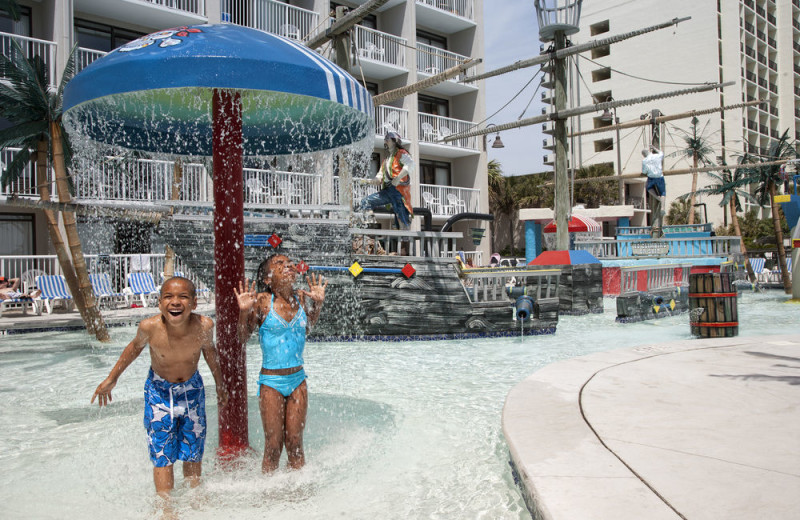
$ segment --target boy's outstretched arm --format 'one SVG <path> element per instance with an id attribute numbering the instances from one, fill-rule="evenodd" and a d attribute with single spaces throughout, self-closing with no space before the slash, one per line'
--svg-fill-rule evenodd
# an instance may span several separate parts
<path id="1" fill-rule="evenodd" d="M 150 336 L 145 332 L 141 322 L 135 337 L 127 346 L 123 351 L 120 357 L 108 376 L 97 388 L 92 396 L 91 403 L 97 398 L 100 407 L 108 404 L 112 399 L 111 391 L 115 386 L 119 377 L 124 371 L 141 353 L 148 342 Z"/>
<path id="2" fill-rule="evenodd" d="M 213 321 L 204 335 L 202 350 L 202 354 L 211 371 L 215 381 L 218 405 L 221 408 L 226 405 L 229 397 L 225 384 L 221 376 L 218 354 L 214 343 L 212 331 L 213 327 Z"/>

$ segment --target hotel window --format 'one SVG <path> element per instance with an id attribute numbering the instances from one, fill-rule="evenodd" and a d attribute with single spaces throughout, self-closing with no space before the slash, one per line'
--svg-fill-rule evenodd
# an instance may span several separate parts
<path id="1" fill-rule="evenodd" d="M 34 247 L 35 239 L 34 218 L 32 214 L 0 214 L 0 255 L 6 256 L 23 255 L 31 255 L 35 254 Z"/>
<path id="2" fill-rule="evenodd" d="M 31 8 L 24 6 L 19 6 L 20 16 L 19 21 L 14 21 L 6 11 L 0 9 L 0 32 L 8 33 L 23 36 L 31 37 Z"/>
<path id="3" fill-rule="evenodd" d="M 421 113 L 430 114 L 445 117 L 449 117 L 449 100 L 422 95 L 418 95 L 418 111 Z"/>
<path id="4" fill-rule="evenodd" d="M 451 167 L 450 163 L 443 162 L 439 161 L 421 160 L 419 164 L 420 170 L 420 179 L 422 184 L 436 185 L 441 186 L 451 186 Z"/>
<path id="5" fill-rule="evenodd" d="M 445 37 L 437 35 L 423 31 L 417 31 L 417 42 L 441 49 L 447 50 L 447 40 Z"/>
<path id="6" fill-rule="evenodd" d="M 145 34 L 80 19 L 75 19 L 75 34 L 79 47 L 101 51 L 108 52 L 119 47 L 144 35 Z"/>

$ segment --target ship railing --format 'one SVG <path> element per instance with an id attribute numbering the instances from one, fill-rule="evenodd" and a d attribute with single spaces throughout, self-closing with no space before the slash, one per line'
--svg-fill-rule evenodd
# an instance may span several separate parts
<path id="1" fill-rule="evenodd" d="M 689 237 L 685 238 L 644 239 L 640 240 L 631 239 L 627 240 L 583 240 L 574 242 L 574 249 L 587 251 L 597 258 L 607 259 L 624 258 L 658 258 L 669 257 L 684 258 L 707 257 L 727 257 L 740 252 L 740 243 L 737 237 Z"/>
<path id="2" fill-rule="evenodd" d="M 132 272 L 150 272 L 153 276 L 155 283 L 159 286 L 163 281 L 163 276 L 166 260 L 165 254 L 85 254 L 88 274 L 95 274 L 104 273 L 109 275 L 114 290 L 121 292 L 127 285 L 127 275 Z M 0 275 L 9 278 L 21 278 L 25 291 L 32 289 L 35 283 L 35 276 L 42 275 L 64 275 L 56 255 L 10 255 L 0 257 Z M 192 280 L 200 290 L 207 288 L 203 282 L 194 274 L 189 266 L 179 257 L 175 257 L 174 272 L 180 272 L 186 277 Z"/>
<path id="3" fill-rule="evenodd" d="M 621 268 L 621 294 L 625 294 L 662 289 L 668 289 L 687 284 L 688 282 L 690 264 L 664 264 L 662 265 L 640 266 L 629 266 Z M 676 268 L 682 269 L 680 278 L 675 277 Z"/>
<path id="4" fill-rule="evenodd" d="M 421 257 L 440 257 L 447 258 L 456 255 L 456 241 L 464 236 L 461 232 L 440 232 L 373 229 L 352 229 L 353 240 L 357 242 L 361 239 L 361 245 L 356 248 L 355 253 L 367 255 L 371 257 L 389 254 L 396 254 L 400 256 Z"/>
<path id="5" fill-rule="evenodd" d="M 473 303 L 498 302 L 511 302 L 512 298 L 508 294 L 508 287 L 526 287 L 526 294 L 536 301 L 549 298 L 558 298 L 561 269 L 543 269 L 513 268 L 507 269 L 489 268 L 461 269 L 462 282 L 467 290 L 468 295 Z"/>

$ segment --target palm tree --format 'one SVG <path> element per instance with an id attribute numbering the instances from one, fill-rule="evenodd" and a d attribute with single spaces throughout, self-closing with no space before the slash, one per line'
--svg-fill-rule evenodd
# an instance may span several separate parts
<path id="1" fill-rule="evenodd" d="M 6 81 L 0 84 L 0 116 L 11 122 L 12 126 L 0 132 L 0 148 L 17 147 L 22 148 L 8 164 L 0 177 L 0 182 L 4 188 L 17 179 L 31 160 L 35 160 L 37 173 L 37 183 L 42 200 L 49 200 L 50 196 L 46 172 L 48 155 L 53 168 L 60 202 L 69 202 L 71 198 L 67 169 L 71 156 L 71 147 L 61 122 L 63 89 L 74 73 L 74 47 L 71 53 L 57 90 L 51 89 L 48 69 L 40 55 L 25 59 L 23 51 L 13 39 L 10 57 L 0 55 L 0 74 Z M 63 212 L 62 216 L 71 256 L 66 251 L 53 211 L 45 211 L 50 237 L 55 249 L 66 281 L 89 332 L 95 334 L 99 341 L 109 341 L 109 336 L 97 305 L 89 278 L 77 230 L 75 215 L 71 212 Z"/>
<path id="2" fill-rule="evenodd" d="M 694 194 L 697 190 L 698 178 L 698 173 L 696 170 L 698 167 L 698 163 L 702 163 L 704 166 L 712 163 L 713 150 L 708 144 L 707 138 L 703 137 L 702 132 L 698 135 L 697 126 L 700 120 L 694 116 L 691 121 L 692 124 L 691 133 L 684 132 L 684 138 L 685 147 L 677 153 L 692 157 L 694 171 L 692 173 L 692 183 L 689 202 L 689 207 L 694 208 L 695 198 Z M 696 219 L 694 210 L 688 213 L 688 224 L 694 224 Z"/>
<path id="3" fill-rule="evenodd" d="M 673 200 L 665 217 L 665 223 L 668 225 L 681 225 L 688 224 L 689 220 L 689 214 L 694 213 L 695 220 L 699 220 L 699 213 L 691 207 L 689 206 L 689 202 L 680 198 Z"/>
<path id="4" fill-rule="evenodd" d="M 707 172 L 715 182 L 701 189 L 679 198 L 683 199 L 696 194 L 722 195 L 722 199 L 719 205 L 724 208 L 728 206 L 735 234 L 740 240 L 740 246 L 741 252 L 745 259 L 745 264 L 751 284 L 756 282 L 755 274 L 747 256 L 747 252 L 737 213 L 743 210 L 740 200 L 741 197 L 757 204 L 758 200 L 747 191 L 748 177 L 748 169 L 740 167 L 731 172 L 728 168 L 719 173 Z M 739 164 L 746 164 L 750 160 L 746 153 L 740 160 Z"/>
<path id="5" fill-rule="evenodd" d="M 787 294 L 791 294 L 791 278 L 787 270 L 786 254 L 783 244 L 783 231 L 781 227 L 781 214 L 780 205 L 774 200 L 777 193 L 777 186 L 781 185 L 782 181 L 779 163 L 765 166 L 758 166 L 755 162 L 750 171 L 749 182 L 757 183 L 756 194 L 760 203 L 765 207 L 768 202 L 771 208 L 773 225 L 777 246 L 779 260 L 784 288 Z M 771 142 L 766 154 L 761 156 L 761 162 L 776 162 L 782 160 L 786 160 L 798 157 L 798 153 L 796 149 L 797 144 L 790 141 L 788 128 L 779 139 Z"/>
<path id="6" fill-rule="evenodd" d="M 492 213 L 506 216 L 509 221 L 509 227 L 511 243 L 512 256 L 514 253 L 514 245 L 515 241 L 514 232 L 516 221 L 514 217 L 514 211 L 519 207 L 514 195 L 513 182 L 509 177 L 502 176 L 502 169 L 500 163 L 495 160 L 491 160 L 488 165 L 489 206 Z M 490 226 L 492 233 L 492 250 L 496 251 L 497 247 L 494 221 L 491 221 Z"/>

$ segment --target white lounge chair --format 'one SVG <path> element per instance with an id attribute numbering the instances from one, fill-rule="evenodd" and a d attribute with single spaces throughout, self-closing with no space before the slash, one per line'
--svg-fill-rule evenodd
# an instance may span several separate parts
<path id="1" fill-rule="evenodd" d="M 159 289 L 155 284 L 152 274 L 148 272 L 132 272 L 127 275 L 127 287 L 123 290 L 128 294 L 139 298 L 143 307 L 148 307 L 148 301 L 157 302 L 159 295 Z"/>
<path id="2" fill-rule="evenodd" d="M 92 273 L 89 277 L 98 305 L 102 305 L 106 303 L 116 306 L 122 303 L 125 307 L 129 306 L 128 295 L 123 292 L 118 292 L 113 289 L 109 275 L 106 273 Z"/>
<path id="3" fill-rule="evenodd" d="M 62 304 L 67 310 L 72 310 L 73 306 L 73 299 L 66 284 L 64 277 L 61 275 L 43 275 L 36 278 L 36 283 L 37 287 L 41 292 L 39 298 L 48 314 L 52 313 L 54 305 L 58 303 Z"/>

